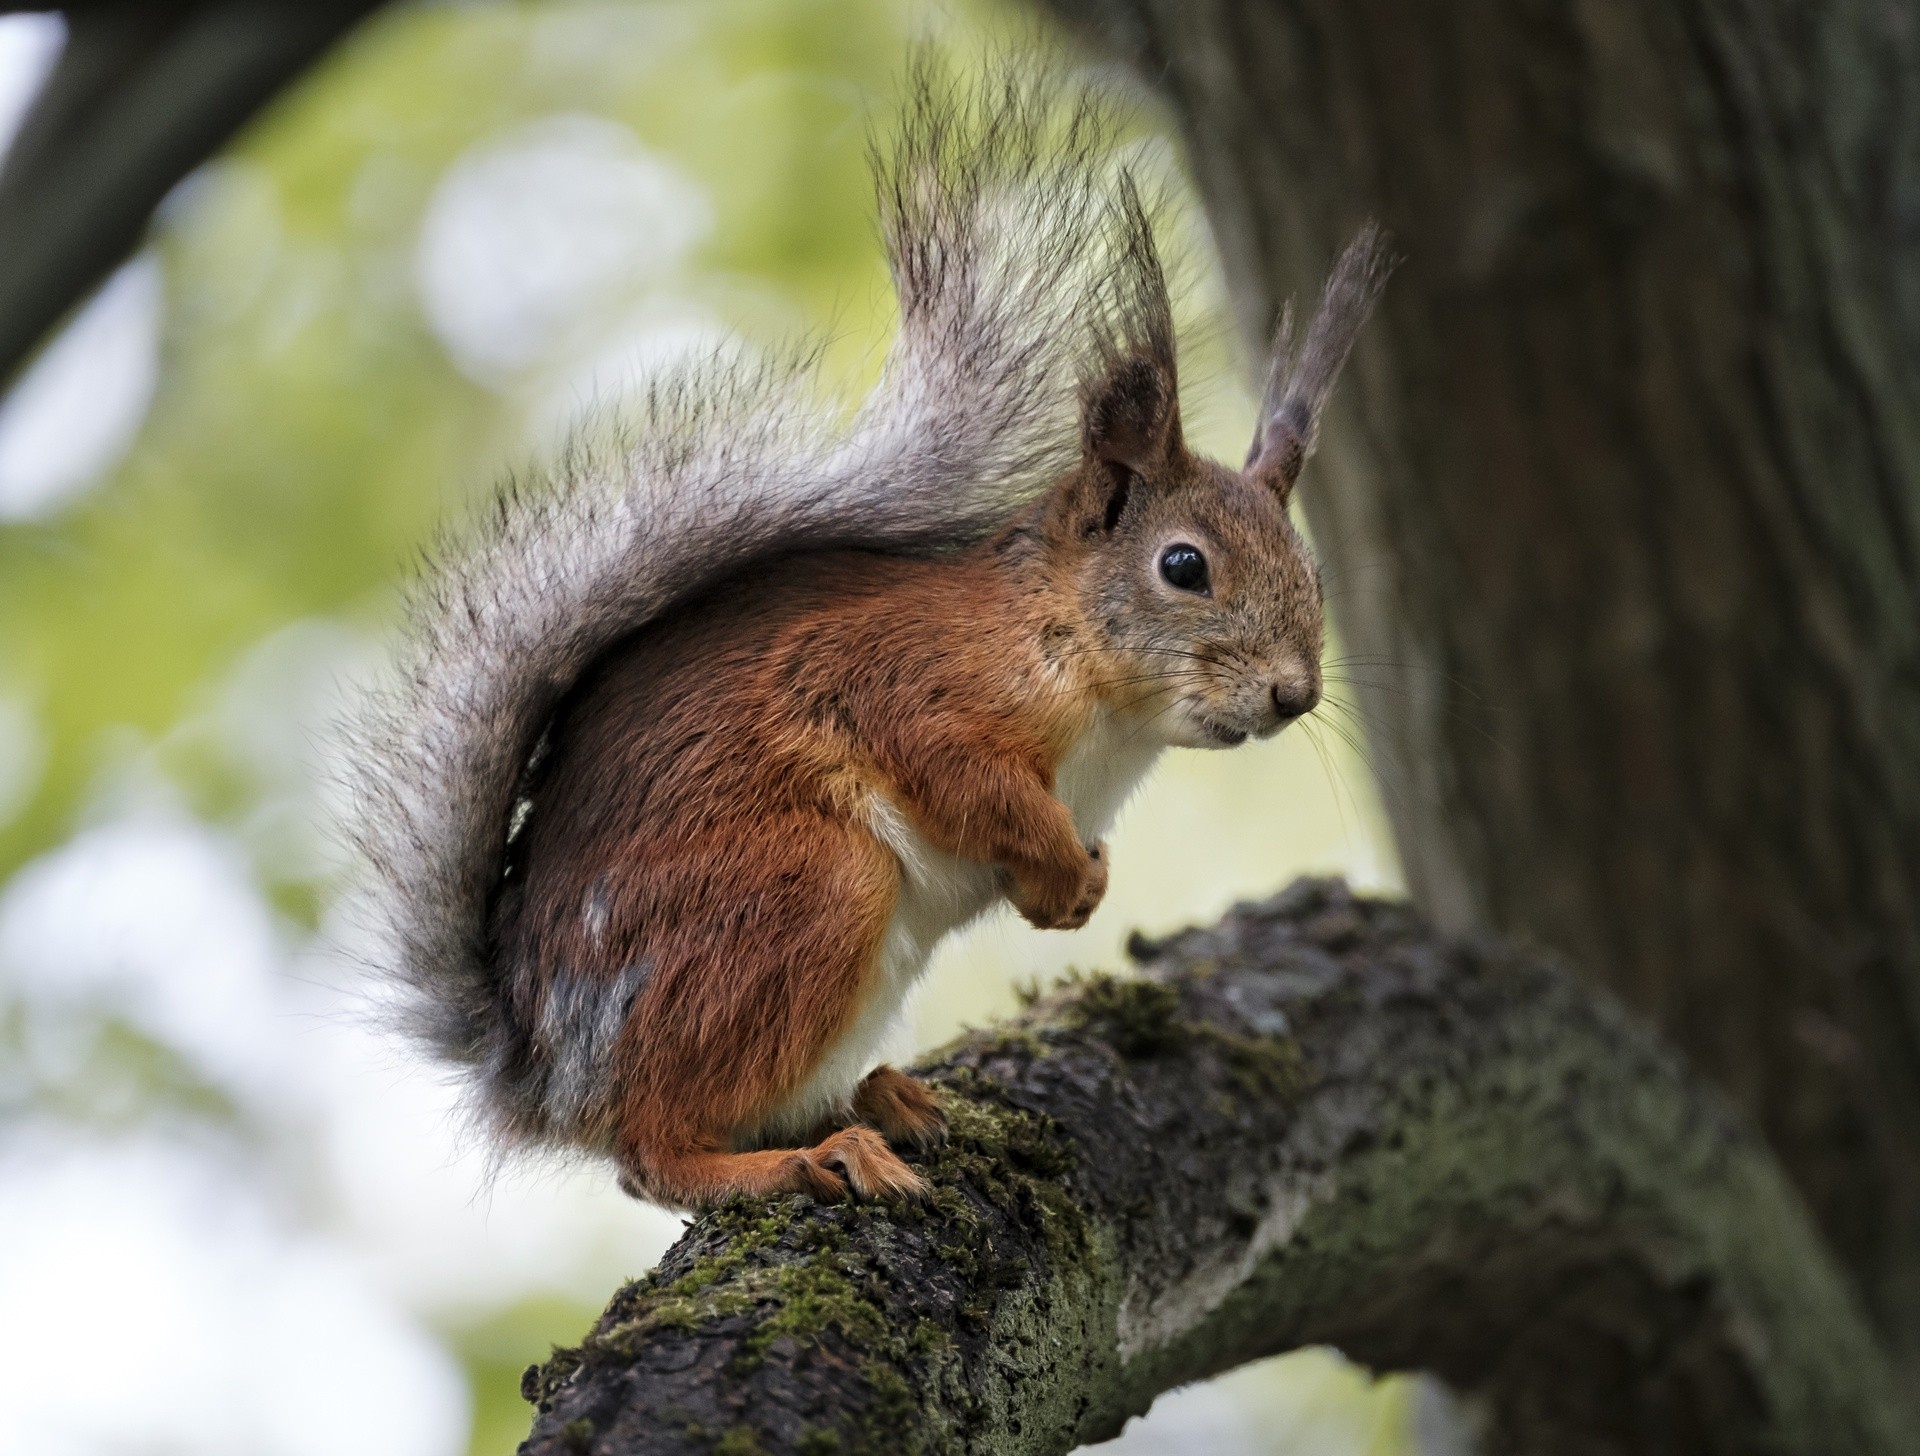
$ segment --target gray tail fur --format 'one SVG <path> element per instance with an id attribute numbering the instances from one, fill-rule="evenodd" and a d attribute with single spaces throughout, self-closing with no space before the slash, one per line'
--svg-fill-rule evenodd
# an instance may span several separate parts
<path id="1" fill-rule="evenodd" d="M 443 1060 L 480 1072 L 505 1033 L 500 983 L 489 960 L 488 913 L 499 886 L 523 771 L 558 701 L 607 648 L 712 582 L 774 552 L 853 545 L 921 553 L 948 551 L 988 534 L 1074 462 L 1076 391 L 1112 349 L 1166 326 L 1165 291 L 1144 213 L 1130 182 L 1114 164 L 1115 112 L 1098 94 L 1050 79 L 1038 65 L 1004 64 L 984 83 L 960 85 L 929 55 L 913 65 L 895 141 L 874 153 L 881 217 L 900 308 L 900 328 L 876 389 L 850 419 L 821 404 L 810 357 L 754 366 L 718 359 L 661 374 L 618 426 L 582 432 L 545 476 L 504 486 L 474 522 L 443 540 L 407 597 L 406 623 L 388 677 L 364 695 L 345 726 L 353 774 L 349 836 L 367 869 L 366 900 L 382 971 L 398 985 L 408 1026 Z"/>

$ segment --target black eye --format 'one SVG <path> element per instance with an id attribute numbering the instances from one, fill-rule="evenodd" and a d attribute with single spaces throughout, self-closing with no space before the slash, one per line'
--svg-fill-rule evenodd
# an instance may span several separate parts
<path id="1" fill-rule="evenodd" d="M 1165 548 L 1159 558 L 1159 568 L 1162 576 L 1169 584 L 1183 591 L 1206 593 L 1209 588 L 1209 574 L 1206 559 L 1199 549 L 1189 543 L 1176 543 Z"/>

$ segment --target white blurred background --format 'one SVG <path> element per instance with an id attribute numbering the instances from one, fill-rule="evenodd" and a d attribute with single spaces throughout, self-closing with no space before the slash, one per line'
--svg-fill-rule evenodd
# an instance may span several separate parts
<path id="1" fill-rule="evenodd" d="M 616 1284 L 649 1268 L 682 1221 L 619 1196 L 604 1170 L 498 1168 L 462 1132 L 454 1089 L 379 1030 L 330 895 L 342 865 L 327 837 L 328 725 L 342 688 L 375 659 L 405 562 L 440 515 L 550 446 L 570 414 L 618 399 L 641 368 L 681 351 L 832 329 L 832 368 L 857 385 L 886 335 L 886 294 L 863 183 L 862 130 L 910 39 L 934 27 L 964 51 L 1005 21 L 992 4 L 933 15 L 901 1 L 405 6 L 375 21 L 167 202 L 150 244 L 73 316 L 0 402 L 0 1452 L 436 1455 L 509 1452 L 527 1427 L 519 1370 L 582 1333 Z M 1125 933 L 1204 919 L 1307 870 L 1392 889 L 1397 878 L 1352 722 L 1333 708 L 1318 728 L 1230 754 L 1175 754 L 1120 823 L 1107 904 L 1084 932 L 1044 935 L 1002 918 L 945 950 L 918 1011 L 921 1049 L 1014 1007 L 1013 986 L 1079 966 L 1120 967 Z M 1407 1450 L 1420 1392 L 1309 1353 L 1168 1396 L 1106 1451 L 1350 1455 Z M 1233 458 L 1252 417 L 1199 221 L 1184 217 L 1187 414 L 1199 445 Z M 58 20 L 0 17 L 0 147 L 60 51 Z M 1147 119 L 1138 143 L 1149 166 L 1175 167 Z"/>

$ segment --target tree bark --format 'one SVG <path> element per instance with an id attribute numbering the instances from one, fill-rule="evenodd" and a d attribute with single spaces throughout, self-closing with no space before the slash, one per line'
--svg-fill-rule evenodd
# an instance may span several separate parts
<path id="1" fill-rule="evenodd" d="M 1179 119 L 1250 338 L 1261 336 L 1281 297 L 1311 286 L 1360 218 L 1379 217 L 1405 257 L 1335 402 L 1326 451 L 1301 492 L 1349 659 L 1329 673 L 1356 691 L 1414 899 L 1446 926 L 1488 925 L 1554 946 L 1651 1020 L 1763 1128 L 1920 1389 L 1920 19 L 1911 7 L 1864 0 L 1469 0 L 1417 7 L 1380 0 L 1053 0 L 1054 8 L 1133 60 Z"/>
<path id="2" fill-rule="evenodd" d="M 1580 990 L 1545 958 L 1490 938 L 1435 935 L 1402 905 L 1353 898 L 1338 882 L 1301 881 L 1275 898 L 1141 952 L 1141 978 L 1082 980 L 1008 1025 L 967 1037 L 930 1068 L 952 1118 L 952 1139 L 927 1165 L 936 1193 L 924 1208 L 739 1202 L 699 1220 L 654 1273 L 619 1293 L 584 1344 L 527 1373 L 540 1413 L 524 1453 L 1057 1453 L 1110 1435 L 1160 1391 L 1281 1350 L 1330 1343 L 1378 1369 L 1433 1369 L 1484 1409 L 1489 1453 L 1904 1453 L 1915 1449 L 1885 1359 L 1797 1199 L 1760 1142 L 1612 1005 Z"/>

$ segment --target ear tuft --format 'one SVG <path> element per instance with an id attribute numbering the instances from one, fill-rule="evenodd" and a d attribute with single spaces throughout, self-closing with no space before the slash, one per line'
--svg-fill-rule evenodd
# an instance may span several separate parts
<path id="1" fill-rule="evenodd" d="M 1101 315 L 1094 324 L 1097 347 L 1082 378 L 1081 414 L 1085 455 L 1144 474 L 1181 448 L 1176 359 L 1172 307 L 1148 209 L 1132 174 L 1123 171 L 1118 180 L 1111 220 L 1114 254 L 1126 264 L 1112 270 L 1104 285 Z"/>
<path id="2" fill-rule="evenodd" d="M 1320 417 L 1358 332 L 1367 319 L 1394 263 L 1386 239 L 1374 223 L 1365 223 L 1333 267 L 1304 341 L 1295 348 L 1291 305 L 1283 310 L 1276 336 L 1261 419 L 1245 470 L 1286 500 L 1317 440 Z"/>
<path id="3" fill-rule="evenodd" d="M 1173 382 L 1164 367 L 1145 356 L 1135 355 L 1118 361 L 1086 394 L 1082 409 L 1084 449 L 1090 457 L 1141 472 L 1165 460 L 1178 440 L 1178 414 Z"/>

